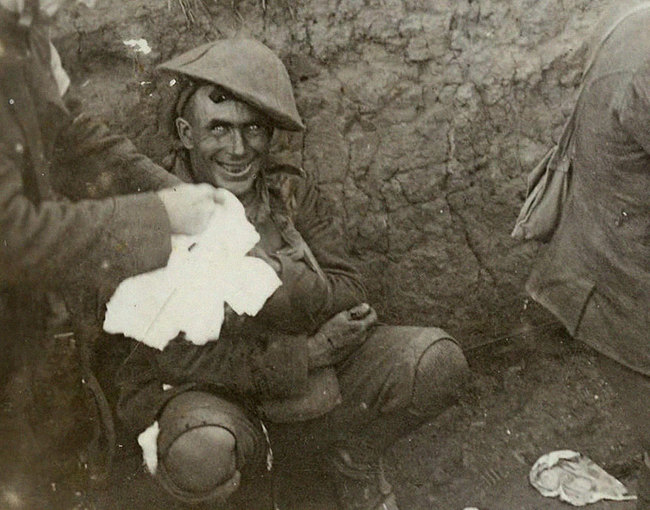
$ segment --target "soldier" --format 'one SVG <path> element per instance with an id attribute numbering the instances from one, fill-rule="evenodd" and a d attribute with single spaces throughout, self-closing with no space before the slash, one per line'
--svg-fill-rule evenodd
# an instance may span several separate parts
<path id="1" fill-rule="evenodd" d="M 170 253 L 170 235 L 202 232 L 213 212 L 220 193 L 209 185 L 186 185 L 136 152 L 128 140 L 108 135 L 105 127 L 82 115 L 74 118 L 62 100 L 70 82 L 48 37 L 48 24 L 64 0 L 0 0 L 0 324 L 0 347 L 3 353 L 0 371 L 0 502 L 3 509 L 18 501 L 32 508 L 53 508 L 30 490 L 31 485 L 44 483 L 35 474 L 55 465 L 54 451 L 74 450 L 79 424 L 74 418 L 87 415 L 79 400 L 81 380 L 78 372 L 60 364 L 66 357 L 68 331 L 80 328 L 80 323 L 70 324 L 70 314 L 85 318 L 85 312 L 70 309 L 73 302 L 91 309 L 99 296 L 108 297 L 117 284 L 126 277 L 164 266 Z"/>
<path id="2" fill-rule="evenodd" d="M 634 7 L 625 4 L 623 12 L 609 12 L 594 35 L 600 43 L 593 48 L 574 115 L 574 126 L 565 156 L 571 161 L 571 180 L 568 196 L 558 227 L 548 245 L 536 262 L 527 285 L 528 293 L 557 317 L 573 337 L 596 349 L 599 368 L 618 392 L 621 405 L 633 429 L 638 433 L 645 453 L 639 477 L 638 510 L 650 510 L 650 202 L 647 195 L 650 185 L 650 29 L 650 3 L 646 2 Z"/>
<path id="3" fill-rule="evenodd" d="M 160 67 L 187 81 L 177 101 L 175 123 L 179 145 L 170 170 L 185 182 L 206 183 L 231 191 L 239 198 L 262 239 L 251 253 L 271 264 L 283 283 L 255 318 L 241 318 L 229 313 L 219 340 L 197 347 L 177 338 L 161 353 L 140 345 L 129 357 L 118 376 L 121 393 L 118 413 L 135 434 L 159 421 L 157 481 L 178 500 L 188 503 L 209 502 L 219 507 L 263 464 L 266 452 L 265 425 L 275 448 L 288 444 L 297 459 L 305 452 L 315 454 L 334 482 L 340 509 L 397 509 L 396 499 L 382 472 L 381 457 L 387 446 L 452 405 L 467 376 L 467 365 L 460 348 L 450 336 L 438 328 L 378 326 L 375 311 L 367 304 L 359 273 L 346 258 L 342 233 L 332 212 L 313 179 L 298 168 L 274 164 L 269 154 L 274 129 L 298 131 L 305 129 L 297 111 L 289 76 L 281 60 L 268 48 L 255 40 L 235 39 L 209 43 L 180 55 Z"/>

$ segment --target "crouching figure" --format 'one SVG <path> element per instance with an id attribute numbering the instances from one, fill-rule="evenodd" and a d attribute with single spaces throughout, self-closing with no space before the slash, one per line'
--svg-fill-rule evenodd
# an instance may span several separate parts
<path id="1" fill-rule="evenodd" d="M 266 261 L 277 273 L 283 283 L 255 317 L 240 317 L 228 312 L 219 340 L 200 347 L 177 338 L 160 353 L 139 345 L 121 368 L 119 415 L 135 434 L 159 421 L 157 481 L 174 497 L 189 504 L 205 503 L 217 509 L 267 464 L 269 442 L 280 450 L 287 445 L 294 459 L 313 454 L 333 482 L 341 509 L 397 509 L 395 496 L 381 469 L 381 454 L 394 442 L 453 404 L 468 375 L 467 363 L 457 343 L 440 328 L 378 325 L 375 311 L 365 301 L 365 291 L 358 272 L 346 259 L 343 239 L 338 223 L 311 177 L 295 167 L 274 164 L 269 154 L 274 129 L 303 130 L 288 74 L 280 59 L 267 47 L 254 40 L 236 39 L 210 43 L 178 56 L 161 67 L 176 74 L 183 85 L 175 110 L 178 145 L 170 171 L 186 182 L 207 183 L 228 189 L 238 197 L 262 239 L 250 253 Z"/>

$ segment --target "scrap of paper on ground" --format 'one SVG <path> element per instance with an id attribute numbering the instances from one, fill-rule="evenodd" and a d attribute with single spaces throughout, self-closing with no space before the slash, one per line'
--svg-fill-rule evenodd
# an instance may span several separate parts
<path id="1" fill-rule="evenodd" d="M 582 506 L 602 500 L 614 500 L 619 501 L 634 500 L 637 496 L 629 495 L 625 486 L 586 456 L 572 450 L 557 450 L 544 455 L 537 460 L 533 466 L 529 475 L 530 483 L 545 497 L 556 497 L 575 506 Z"/>

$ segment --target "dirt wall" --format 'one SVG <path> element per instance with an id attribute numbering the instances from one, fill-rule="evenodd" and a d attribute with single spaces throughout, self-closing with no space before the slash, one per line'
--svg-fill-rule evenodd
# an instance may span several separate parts
<path id="1" fill-rule="evenodd" d="M 63 13 L 56 36 L 57 45 L 88 110 L 101 114 L 114 127 L 128 134 L 144 152 L 160 161 L 169 150 L 168 111 L 174 88 L 170 76 L 155 74 L 155 64 L 192 47 L 216 38 L 246 34 L 262 40 L 282 57 L 292 76 L 299 109 L 307 127 L 305 135 L 276 135 L 275 151 L 319 176 L 324 189 L 337 203 L 346 225 L 348 242 L 365 275 L 372 298 L 387 322 L 443 325 L 470 345 L 537 325 L 549 318 L 527 309 L 523 286 L 536 245 L 514 243 L 508 235 L 523 198 L 527 172 L 557 136 L 572 104 L 585 54 L 582 42 L 608 0 L 214 0 L 100 0 L 94 12 L 80 6 Z M 152 50 L 146 55 L 124 45 L 124 40 L 145 38 Z"/>

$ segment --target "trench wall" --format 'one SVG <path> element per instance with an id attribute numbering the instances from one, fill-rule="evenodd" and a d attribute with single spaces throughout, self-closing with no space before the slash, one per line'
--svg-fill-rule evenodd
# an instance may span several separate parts
<path id="1" fill-rule="evenodd" d="M 76 6 L 62 13 L 55 40 L 87 109 L 101 115 L 112 126 L 130 136 L 142 151 L 159 161 L 169 152 L 169 104 L 174 91 L 169 77 L 155 73 L 155 65 L 172 56 L 214 38 L 245 35 L 260 39 L 282 56 L 293 80 L 299 110 L 308 128 L 303 135 L 278 134 L 273 150 L 318 176 L 325 192 L 336 202 L 345 225 L 348 245 L 364 274 L 374 303 L 385 322 L 435 324 L 449 329 L 467 346 L 541 326 L 550 318 L 528 303 L 523 288 L 537 245 L 516 243 L 508 237 L 524 195 L 526 174 L 557 137 L 572 105 L 586 51 L 583 42 L 608 0 L 101 0 L 95 11 Z M 124 40 L 145 38 L 152 50 L 147 56 L 124 45 Z"/>

